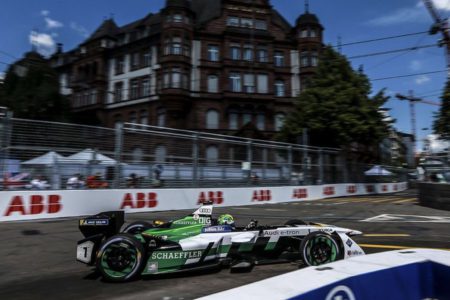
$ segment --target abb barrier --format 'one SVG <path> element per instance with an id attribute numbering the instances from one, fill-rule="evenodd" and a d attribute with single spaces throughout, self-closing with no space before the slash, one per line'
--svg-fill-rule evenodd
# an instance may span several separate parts
<path id="1" fill-rule="evenodd" d="M 400 183 L 364 184 L 339 184 L 308 186 L 228 188 L 206 189 L 197 188 L 187 189 L 143 189 L 107 190 L 68 190 L 24 191 L 8 191 L 0 192 L 0 221 L 12 221 L 69 217 L 95 214 L 102 211 L 123 210 L 128 213 L 174 210 L 191 209 L 206 201 L 211 201 L 218 206 L 237 206 L 268 203 L 278 203 L 296 201 L 314 200 L 333 197 L 390 193 L 405 190 L 407 186 L 406 182 Z"/>

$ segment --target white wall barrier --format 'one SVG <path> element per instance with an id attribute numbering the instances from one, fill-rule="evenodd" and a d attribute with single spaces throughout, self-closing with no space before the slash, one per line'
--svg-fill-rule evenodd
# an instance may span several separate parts
<path id="1" fill-rule="evenodd" d="M 268 203 L 276 203 L 312 200 L 335 197 L 388 193 L 400 191 L 407 189 L 407 183 L 356 184 L 335 184 L 311 186 L 304 186 L 264 187 L 257 186 L 242 188 L 220 188 L 164 189 L 87 190 L 5 191 L 0 192 L 0 221 L 10 221 L 57 218 L 89 215 L 98 213 L 102 211 L 123 210 L 128 213 L 189 209 L 195 208 L 204 201 L 211 201 L 218 206 L 236 206 Z"/>
<path id="2" fill-rule="evenodd" d="M 355 300 L 359 299 L 372 300 L 401 300 L 450 299 L 450 252 L 442 250 L 418 249 L 411 249 L 385 252 L 355 257 L 317 267 L 310 267 L 288 273 L 201 298 L 201 300 L 244 299 L 248 300 L 271 299 L 326 300 Z"/>

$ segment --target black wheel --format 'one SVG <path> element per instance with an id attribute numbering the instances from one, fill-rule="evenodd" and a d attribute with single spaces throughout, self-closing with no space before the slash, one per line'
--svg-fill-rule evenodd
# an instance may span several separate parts
<path id="1" fill-rule="evenodd" d="M 335 239 L 329 234 L 322 232 L 313 232 L 304 237 L 300 245 L 300 251 L 301 257 L 305 264 L 309 266 L 315 266 L 320 265 L 338 260 L 341 258 L 341 251 L 339 246 Z"/>
<path id="2" fill-rule="evenodd" d="M 298 219 L 291 219 L 291 220 L 286 221 L 284 225 L 288 226 L 301 225 L 307 225 L 307 223 L 302 220 Z"/>
<path id="3" fill-rule="evenodd" d="M 132 235 L 139 234 L 146 230 L 154 227 L 151 223 L 143 221 L 135 221 L 137 222 L 133 222 L 126 226 L 122 232 L 132 234 Z"/>
<path id="4" fill-rule="evenodd" d="M 141 242 L 132 235 L 126 233 L 122 233 L 111 237 L 101 246 L 97 256 L 97 268 L 106 280 L 117 282 L 122 282 L 130 280 L 140 273 L 140 272 L 144 266 L 144 248 Z"/>

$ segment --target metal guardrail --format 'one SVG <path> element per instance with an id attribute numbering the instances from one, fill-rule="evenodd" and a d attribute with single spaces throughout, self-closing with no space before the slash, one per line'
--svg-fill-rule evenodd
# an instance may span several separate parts
<path id="1" fill-rule="evenodd" d="M 310 146 L 244 138 L 205 132 L 199 132 L 128 123 L 118 125 L 115 129 L 82 125 L 10 118 L 6 116 L 0 119 L 0 170 L 3 175 L 2 189 L 19 188 L 51 188 L 55 189 L 74 188 L 179 187 L 208 187 L 262 185 L 266 186 L 289 185 L 309 185 L 326 183 L 365 182 L 364 173 L 370 166 L 349 161 L 339 149 L 314 147 Z"/>

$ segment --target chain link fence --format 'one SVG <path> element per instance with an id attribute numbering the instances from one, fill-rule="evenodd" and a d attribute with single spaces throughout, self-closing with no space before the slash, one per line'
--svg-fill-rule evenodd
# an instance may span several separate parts
<path id="1" fill-rule="evenodd" d="M 81 125 L 19 119 L 0 116 L 0 170 L 3 175 L 2 189 L 145 188 L 222 187 L 258 185 L 265 186 L 298 185 L 309 185 L 329 183 L 362 182 L 372 181 L 374 177 L 368 178 L 363 174 L 370 166 L 349 161 L 339 149 L 323 148 L 261 140 L 257 140 L 203 132 L 198 132 L 127 123 L 118 125 L 115 129 Z M 393 172 L 392 176 L 385 176 L 375 180 L 400 181 L 405 177 L 405 170 L 388 168 Z"/>

